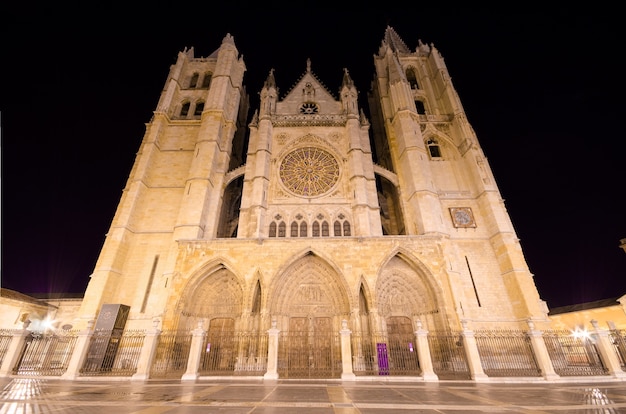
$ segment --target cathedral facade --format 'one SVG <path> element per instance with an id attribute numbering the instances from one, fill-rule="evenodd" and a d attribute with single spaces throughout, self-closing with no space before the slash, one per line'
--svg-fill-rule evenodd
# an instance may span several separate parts
<path id="1" fill-rule="evenodd" d="M 345 68 L 339 92 L 329 91 L 315 73 L 310 61 L 303 62 L 303 73 L 292 88 L 281 96 L 273 71 L 268 74 L 256 104 L 251 105 L 244 83 L 246 67 L 232 36 L 226 34 L 217 50 L 208 57 L 195 57 L 193 48 L 180 52 L 169 73 L 156 108 L 144 136 L 78 314 L 77 328 L 99 317 L 104 305 L 121 304 L 126 308 L 126 329 L 147 329 L 158 319 L 162 329 L 261 332 L 272 328 L 291 333 L 337 332 L 346 328 L 356 334 L 410 334 L 419 327 L 431 331 L 470 329 L 526 329 L 530 320 L 538 327 L 548 326 L 547 307 L 540 297 L 489 165 L 453 85 L 442 56 L 434 46 L 421 43 L 411 50 L 389 26 L 374 57 L 375 74 L 365 102 L 359 102 L 351 75 Z"/>

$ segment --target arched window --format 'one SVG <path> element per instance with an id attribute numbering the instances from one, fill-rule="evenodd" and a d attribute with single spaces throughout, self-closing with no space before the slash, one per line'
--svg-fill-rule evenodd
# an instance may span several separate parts
<path id="1" fill-rule="evenodd" d="M 271 222 L 269 229 L 269 237 L 276 237 L 277 233 L 277 227 L 276 222 Z"/>
<path id="2" fill-rule="evenodd" d="M 199 74 L 198 73 L 194 73 L 191 78 L 190 81 L 189 88 L 194 88 L 198 85 L 197 84 L 199 78 Z"/>
<path id="3" fill-rule="evenodd" d="M 204 74 L 204 76 L 202 84 L 202 88 L 209 88 L 212 76 L 212 72 L 208 72 Z"/>
<path id="4" fill-rule="evenodd" d="M 328 237 L 329 235 L 329 224 L 327 221 L 323 221 L 322 224 L 322 236 L 324 237 Z"/>
<path id="5" fill-rule="evenodd" d="M 417 113 L 422 115 L 426 114 L 426 111 L 424 103 L 420 100 L 415 100 L 416 109 Z"/>
<path id="6" fill-rule="evenodd" d="M 405 73 L 407 80 L 409 83 L 412 89 L 419 89 L 419 87 L 416 76 L 414 67 L 408 67 Z"/>
<path id="7" fill-rule="evenodd" d="M 344 236 L 351 236 L 351 227 L 349 221 L 345 221 L 343 224 L 343 230 Z"/>
<path id="8" fill-rule="evenodd" d="M 196 103 L 194 114 L 196 116 L 200 116 L 202 113 L 204 109 L 204 102 L 202 101 L 200 101 Z"/>
<path id="9" fill-rule="evenodd" d="M 342 234 L 341 228 L 341 224 L 337 219 L 334 223 L 334 236 L 341 236 Z"/>
<path id="10" fill-rule="evenodd" d="M 286 235 L 286 225 L 284 221 L 281 221 L 278 226 L 278 237 L 285 237 Z"/>
<path id="11" fill-rule="evenodd" d="M 428 141 L 426 142 L 430 157 L 433 158 L 441 158 L 441 153 L 439 145 L 436 140 L 431 138 L 431 139 L 426 140 Z"/>
<path id="12" fill-rule="evenodd" d="M 184 102 L 181 108 L 180 115 L 181 117 L 185 117 L 188 115 L 190 107 L 190 102 Z"/>
<path id="13" fill-rule="evenodd" d="M 312 236 L 315 237 L 319 237 L 320 235 L 320 227 L 319 222 L 315 221 L 312 225 Z"/>
<path id="14" fill-rule="evenodd" d="M 300 237 L 307 237 L 307 223 L 304 221 L 303 220 L 300 224 Z"/>
<path id="15" fill-rule="evenodd" d="M 294 220 L 291 224 L 291 237 L 298 237 L 298 231 L 299 227 L 297 222 L 295 221 Z"/>

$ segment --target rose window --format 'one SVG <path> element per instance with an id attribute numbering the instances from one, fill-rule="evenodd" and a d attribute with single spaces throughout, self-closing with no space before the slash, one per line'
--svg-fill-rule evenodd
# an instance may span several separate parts
<path id="1" fill-rule="evenodd" d="M 339 166 L 337 161 L 328 151 L 313 147 L 305 147 L 293 151 L 284 158 L 280 166 L 279 174 L 282 181 L 286 188 L 296 194 L 304 196 L 318 196 L 330 191 L 337 182 L 339 177 Z"/>

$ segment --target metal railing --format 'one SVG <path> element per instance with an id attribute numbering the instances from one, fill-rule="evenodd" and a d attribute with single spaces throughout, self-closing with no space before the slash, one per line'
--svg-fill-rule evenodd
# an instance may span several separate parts
<path id="1" fill-rule="evenodd" d="M 609 335 L 610 339 L 620 363 L 621 369 L 626 372 L 626 330 L 610 330 Z"/>
<path id="2" fill-rule="evenodd" d="M 160 333 L 154 358 L 151 365 L 150 378 L 180 378 L 186 370 L 188 361 L 192 335 L 191 331 L 187 330 L 181 331 L 174 330 L 170 331 L 164 331 Z"/>
<path id="3" fill-rule="evenodd" d="M 198 373 L 201 376 L 246 375 L 262 375 L 266 372 L 267 349 L 267 334 L 258 332 L 220 332 L 218 333 L 209 333 L 204 340 Z"/>
<path id="4" fill-rule="evenodd" d="M 583 335 L 574 335 L 569 331 L 558 331 L 543 331 L 543 338 L 555 371 L 559 376 L 586 376 L 607 375 L 607 371 L 601 360 L 593 339 L 589 336 Z"/>
<path id="5" fill-rule="evenodd" d="M 316 333 L 303 332 L 281 332 L 279 336 L 278 355 L 278 373 L 280 378 L 339 378 L 342 372 L 341 361 L 341 346 L 339 333 L 330 332 Z"/>
<path id="6" fill-rule="evenodd" d="M 516 377 L 525 376 L 532 377 L 541 375 L 541 371 L 536 361 L 528 334 L 522 331 L 504 330 L 482 330 L 474 333 L 483 369 L 486 375 L 492 377 Z"/>
<path id="7" fill-rule="evenodd" d="M 137 371 L 137 365 L 145 337 L 145 331 L 142 330 L 117 332 L 115 331 L 96 331 L 91 338 L 87 357 L 80 371 L 81 376 L 131 376 Z"/>
<path id="8" fill-rule="evenodd" d="M 9 346 L 12 340 L 14 333 L 15 332 L 7 329 L 0 329 L 0 365 L 1 365 L 7 352 Z"/>
<path id="9" fill-rule="evenodd" d="M 14 374 L 33 376 L 60 376 L 66 371 L 77 339 L 77 331 L 60 331 L 55 333 L 37 332 L 31 332 L 25 339 L 24 345 L 18 360 L 13 370 Z"/>
<path id="10" fill-rule="evenodd" d="M 419 365 L 418 356 L 415 347 L 415 336 L 412 334 L 372 334 L 358 335 L 352 335 L 353 368 L 355 375 L 402 375 L 415 376 L 420 375 L 421 371 Z"/>
<path id="11" fill-rule="evenodd" d="M 429 348 L 434 371 L 439 379 L 470 379 L 471 375 L 469 369 L 466 352 L 463 341 L 463 337 L 461 332 L 444 332 L 431 331 L 428 335 Z"/>

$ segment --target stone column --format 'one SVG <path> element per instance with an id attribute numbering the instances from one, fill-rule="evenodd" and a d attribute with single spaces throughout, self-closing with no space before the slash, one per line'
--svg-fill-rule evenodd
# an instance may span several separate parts
<path id="1" fill-rule="evenodd" d="M 66 371 L 61 377 L 61 379 L 74 380 L 78 377 L 81 369 L 85 361 L 91 342 L 95 320 L 89 320 L 85 329 L 79 332 L 75 346 Z"/>
<path id="2" fill-rule="evenodd" d="M 489 381 L 488 376 L 484 373 L 481 362 L 480 356 L 474 334 L 474 332 L 468 329 L 466 321 L 461 321 L 463 327 L 462 334 L 468 365 L 472 380 L 479 382 L 485 382 Z"/>
<path id="3" fill-rule="evenodd" d="M 341 344 L 342 370 L 342 374 L 341 376 L 342 380 L 355 380 L 355 375 L 353 372 L 352 362 L 351 341 L 351 332 L 348 328 L 347 320 L 342 320 L 342 329 L 340 330 Z"/>
<path id="4" fill-rule="evenodd" d="M 279 331 L 276 326 L 276 319 L 272 319 L 271 327 L 268 331 L 268 343 L 267 370 L 264 375 L 264 379 L 271 379 L 273 380 L 278 379 L 277 367 L 278 351 Z"/>
<path id="5" fill-rule="evenodd" d="M 137 370 L 130 379 L 134 380 L 145 380 L 149 379 L 152 362 L 157 350 L 158 342 L 161 331 L 159 327 L 160 320 L 154 318 L 153 323 L 153 329 L 146 332 L 146 333 L 141 352 L 137 366 Z"/>
<path id="6" fill-rule="evenodd" d="M 416 323 L 417 329 L 414 333 L 416 338 L 416 347 L 418 359 L 424 381 L 438 381 L 438 376 L 435 374 L 432 361 L 428 340 L 428 331 L 424 329 L 421 320 L 417 319 Z"/>
<path id="7" fill-rule="evenodd" d="M 610 341 L 607 330 L 600 328 L 597 320 L 590 320 L 591 323 L 594 329 L 596 342 L 595 344 L 600 354 L 601 359 L 609 375 L 614 376 L 612 377 L 622 379 L 626 378 L 626 372 L 623 371 L 615 350 Z"/>
<path id="8" fill-rule="evenodd" d="M 197 328 L 192 331 L 192 337 L 188 359 L 187 370 L 180 380 L 184 381 L 191 380 L 196 380 L 198 377 L 198 371 L 202 354 L 205 350 L 203 349 L 204 339 L 207 333 L 207 331 L 203 329 L 201 320 L 198 324 Z"/>
<path id="9" fill-rule="evenodd" d="M 529 332 L 528 332 L 533 352 L 544 379 L 549 380 L 554 380 L 560 378 L 560 377 L 555 371 L 542 335 L 541 331 L 535 330 L 534 323 L 530 320 L 528 320 Z"/>
<path id="10" fill-rule="evenodd" d="M 19 359 L 22 355 L 26 343 L 26 339 L 32 331 L 26 330 L 30 323 L 29 319 L 23 323 L 23 329 L 19 330 L 13 330 L 14 334 L 8 347 L 0 367 L 0 377 L 7 377 L 13 374 L 13 370 L 19 361 Z"/>

